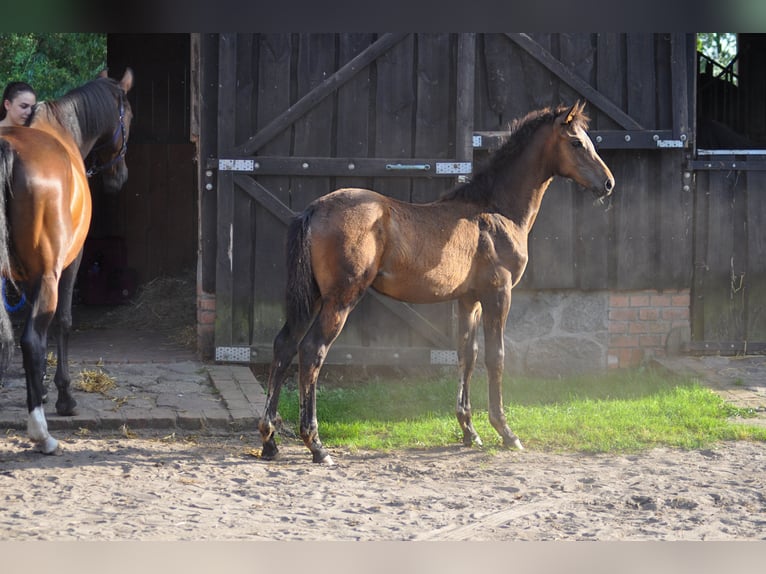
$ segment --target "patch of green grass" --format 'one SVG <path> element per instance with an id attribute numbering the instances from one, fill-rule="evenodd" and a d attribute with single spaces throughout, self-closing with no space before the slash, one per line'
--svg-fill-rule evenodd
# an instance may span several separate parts
<path id="1" fill-rule="evenodd" d="M 505 377 L 503 393 L 508 424 L 528 449 L 549 451 L 632 452 L 657 446 L 701 448 L 723 440 L 766 440 L 766 428 L 730 422 L 729 417 L 754 417 L 752 410 L 737 409 L 692 379 L 678 378 L 646 370 L 559 380 L 546 380 Z M 439 376 L 383 380 L 361 383 L 357 386 L 318 389 L 317 407 L 320 435 L 325 445 L 355 449 L 392 449 L 443 446 L 461 443 L 462 437 L 455 415 L 457 383 L 454 377 Z M 485 445 L 491 448 L 501 447 L 501 440 L 489 422 L 487 414 L 487 385 L 485 377 L 476 375 L 471 390 L 474 424 Z M 298 424 L 297 391 L 285 389 L 278 408 L 286 424 Z"/>

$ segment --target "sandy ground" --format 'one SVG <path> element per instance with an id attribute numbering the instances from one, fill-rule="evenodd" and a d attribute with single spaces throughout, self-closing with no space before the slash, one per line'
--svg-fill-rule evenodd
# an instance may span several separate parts
<path id="1" fill-rule="evenodd" d="M 281 439 L 282 459 L 268 463 L 255 457 L 256 436 L 148 436 L 60 434 L 63 450 L 57 457 L 34 453 L 23 432 L 10 431 L 0 439 L 0 541 L 52 540 L 128 541 L 231 540 L 397 541 L 412 540 L 533 541 L 570 540 L 766 540 L 766 445 L 743 442 L 727 443 L 702 451 L 655 450 L 642 454 L 614 456 L 501 451 L 493 452 L 459 447 L 388 453 L 349 452 L 330 448 L 336 466 L 313 465 L 305 447 L 288 439 Z"/>

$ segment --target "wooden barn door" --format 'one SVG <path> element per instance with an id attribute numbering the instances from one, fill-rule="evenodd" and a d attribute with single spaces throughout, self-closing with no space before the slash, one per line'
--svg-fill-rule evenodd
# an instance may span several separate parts
<path id="1" fill-rule="evenodd" d="M 474 34 L 362 34 L 219 34 L 217 41 L 217 79 L 203 82 L 204 89 L 217 91 L 207 99 L 217 101 L 217 146 L 213 157 L 208 157 L 204 186 L 217 194 L 216 300 L 215 359 L 264 363 L 271 359 L 273 338 L 284 321 L 285 262 L 284 251 L 285 227 L 291 216 L 314 199 L 339 187 L 364 186 L 405 201 L 420 202 L 433 200 L 472 170 L 473 71 L 475 38 Z M 329 364 L 405 364 L 454 362 L 452 305 L 409 306 L 371 293 L 358 305 L 327 359 Z"/>
<path id="2" fill-rule="evenodd" d="M 619 197 L 611 211 L 595 210 L 586 194 L 574 192 L 574 184 L 555 180 L 530 238 L 530 261 L 520 289 L 638 290 L 688 288 L 691 282 L 691 195 L 684 184 L 683 171 L 691 126 L 694 38 L 692 34 L 460 34 L 206 34 L 215 58 L 203 57 L 203 97 L 215 134 L 200 143 L 207 163 L 202 186 L 211 192 L 203 202 L 215 199 L 215 278 L 216 314 L 215 346 L 217 359 L 263 362 L 270 360 L 273 338 L 283 322 L 285 225 L 289 218 L 315 198 L 343 186 L 365 186 L 406 201 L 421 202 L 434 199 L 472 171 L 474 154 L 485 157 L 507 132 L 510 121 L 534 109 L 587 99 L 592 137 L 608 164 L 614 167 Z M 455 362 L 452 304 L 409 306 L 370 293 L 357 307 L 327 360 L 335 364 L 399 364 Z"/>

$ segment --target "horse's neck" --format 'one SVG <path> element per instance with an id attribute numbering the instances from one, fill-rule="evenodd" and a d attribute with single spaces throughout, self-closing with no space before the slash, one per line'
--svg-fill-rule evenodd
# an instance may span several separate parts
<path id="1" fill-rule="evenodd" d="M 504 215 L 526 234 L 530 232 L 538 214 L 545 193 L 553 178 L 553 173 L 548 163 L 540 159 L 545 157 L 544 149 L 547 141 L 547 133 L 538 133 L 517 159 L 505 171 L 498 179 L 495 194 L 496 200 Z"/>
<path id="2" fill-rule="evenodd" d="M 528 234 L 531 230 L 536 219 L 545 193 L 553 178 L 542 169 L 537 173 L 521 170 L 502 185 L 496 196 L 502 199 L 498 203 L 503 215 L 512 221 L 519 229 Z"/>
<path id="3" fill-rule="evenodd" d="M 62 124 L 51 112 L 46 106 L 37 111 L 30 126 L 49 133 L 58 139 L 71 153 L 75 152 L 83 158 L 86 157 L 93 145 L 93 142 L 84 141 L 79 122 L 75 116 L 68 118 L 67 125 Z"/>

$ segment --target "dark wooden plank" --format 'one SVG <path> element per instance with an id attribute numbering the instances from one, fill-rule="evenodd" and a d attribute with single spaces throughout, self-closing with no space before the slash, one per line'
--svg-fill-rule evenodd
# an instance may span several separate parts
<path id="1" fill-rule="evenodd" d="M 742 221 L 738 222 L 735 209 L 737 192 L 737 174 L 733 172 L 714 172 L 709 179 L 707 231 L 708 239 L 702 288 L 704 323 L 703 341 L 720 341 L 743 340 L 744 334 L 742 293 L 739 287 L 738 277 L 741 270 L 738 252 L 741 245 L 735 245 L 735 227 L 742 226 Z"/>
<path id="2" fill-rule="evenodd" d="M 299 101 L 318 89 L 322 82 L 335 71 L 335 38 L 333 34 L 299 34 L 296 76 L 296 95 Z M 294 135 L 293 154 L 297 156 L 331 156 L 333 149 L 334 98 L 328 97 L 323 99 L 296 120 L 293 127 Z M 291 178 L 291 196 L 293 208 L 299 210 L 318 197 L 331 191 L 329 177 L 306 177 L 301 176 Z"/>
<path id="3" fill-rule="evenodd" d="M 626 129 L 643 129 L 642 125 L 625 112 L 603 96 L 589 84 L 575 75 L 565 66 L 551 54 L 549 50 L 533 39 L 530 35 L 519 33 L 507 33 L 508 37 L 518 44 L 532 57 L 553 73 L 560 79 L 577 91 Z"/>
<path id="4" fill-rule="evenodd" d="M 766 187 L 766 173 L 758 172 L 747 172 L 747 274 L 745 280 L 747 312 L 747 326 L 746 333 L 748 341 L 766 342 L 766 220 L 766 195 L 763 191 Z"/>
<path id="5" fill-rule="evenodd" d="M 523 102 L 523 106 L 512 110 L 512 119 L 522 117 L 530 111 L 549 106 L 554 106 L 560 103 L 558 93 L 558 86 L 560 79 L 545 65 L 545 61 L 557 61 L 550 53 L 552 46 L 554 34 L 546 33 L 535 33 L 525 37 L 521 44 L 516 42 L 518 50 L 521 54 L 521 65 L 522 73 L 521 78 L 526 94 Z M 537 56 L 543 53 L 547 55 L 542 61 Z"/>
<path id="6" fill-rule="evenodd" d="M 653 35 L 644 33 L 628 33 L 627 38 L 625 75 L 629 79 L 627 93 L 627 113 L 645 129 L 657 128 L 656 121 L 656 92 L 657 88 L 654 63 L 655 59 L 655 53 Z"/>
<path id="7" fill-rule="evenodd" d="M 497 119 L 493 123 L 500 130 L 509 119 L 509 102 L 527 99 L 519 73 L 519 55 L 513 49 L 508 39 L 499 34 L 484 34 L 483 57 L 484 64 L 483 71 L 486 83 L 486 104 Z"/>
<path id="8" fill-rule="evenodd" d="M 559 33 L 558 37 L 559 41 L 559 59 L 574 75 L 591 86 L 595 86 L 595 48 L 590 34 L 580 33 Z M 579 100 L 583 100 L 584 96 L 577 90 L 563 82 L 559 87 L 559 98 L 562 103 L 570 105 Z"/>
<path id="9" fill-rule="evenodd" d="M 377 74 L 375 104 L 375 143 L 374 148 L 376 157 L 409 158 L 413 157 L 413 129 L 412 120 L 414 111 L 416 94 L 412 79 L 414 72 L 414 36 L 411 35 L 381 56 L 376 63 Z M 376 178 L 373 184 L 377 191 L 404 201 L 410 201 L 410 182 L 399 179 L 393 181 L 382 178 Z"/>
<path id="10" fill-rule="evenodd" d="M 284 293 L 286 285 L 286 271 L 284 253 L 286 227 L 284 218 L 274 216 L 274 212 L 280 209 L 271 203 L 282 204 L 285 212 L 291 208 L 291 178 L 286 176 L 260 176 L 252 185 L 265 190 L 263 202 L 254 201 L 255 250 L 253 263 L 252 292 L 253 340 L 271 344 L 284 319 Z M 252 74 L 256 74 L 258 88 L 255 133 L 285 113 L 296 98 L 292 72 L 297 51 L 296 45 L 297 37 L 291 34 L 260 34 L 258 38 L 258 65 Z M 263 145 L 257 152 L 278 157 L 291 155 L 292 128 L 287 127 Z M 270 281 L 261 281 L 262 277 L 271 277 Z"/>
<path id="11" fill-rule="evenodd" d="M 691 286 L 693 271 L 693 202 L 691 173 L 683 171 L 684 151 L 668 151 L 658 153 L 657 177 L 656 186 L 662 190 L 657 205 L 656 219 L 658 228 L 658 272 L 659 289 L 683 289 Z"/>
<path id="12" fill-rule="evenodd" d="M 341 158 L 366 158 L 369 152 L 371 132 L 370 123 L 370 93 L 372 81 L 371 67 L 368 65 L 337 90 L 338 114 L 336 120 L 336 155 Z M 373 34 L 361 33 L 345 33 L 339 35 L 339 65 L 343 66 L 360 54 L 375 41 Z M 351 177 L 336 177 L 334 187 L 371 187 L 371 180 L 356 175 L 356 170 L 347 170 Z M 347 169 L 350 162 L 346 162 Z"/>
<path id="13" fill-rule="evenodd" d="M 556 178 L 552 183 L 545 195 L 536 221 L 529 237 L 529 261 L 527 270 L 519 289 L 555 289 L 572 288 L 575 283 L 575 254 L 574 223 L 575 217 L 574 202 L 575 184 Z"/>
<path id="14" fill-rule="evenodd" d="M 290 125 L 297 119 L 323 99 L 328 96 L 371 62 L 400 42 L 408 34 L 404 33 L 390 33 L 382 36 L 369 48 L 322 82 L 320 86 L 292 105 L 284 114 L 274 118 L 269 124 L 264 126 L 243 145 L 238 148 L 238 152 L 246 154 L 255 152 Z"/>
<path id="15" fill-rule="evenodd" d="M 656 266 L 656 239 L 655 202 L 661 191 L 652 187 L 651 182 L 650 154 L 657 152 L 642 151 L 631 151 L 625 156 L 625 160 L 614 165 L 612 171 L 619 186 L 614 203 L 614 227 L 615 243 L 613 247 L 617 256 L 614 262 L 616 267 L 615 271 L 616 289 L 645 289 L 658 288 Z"/>
<path id="16" fill-rule="evenodd" d="M 217 235 L 219 239 L 217 247 L 215 346 L 231 346 L 234 339 L 232 330 L 233 310 L 232 290 L 234 281 L 228 248 L 230 244 L 231 223 L 234 215 L 234 190 L 231 174 L 219 172 L 217 184 L 217 208 L 218 216 Z M 233 148 L 234 143 L 236 102 L 235 98 L 236 66 L 236 34 L 219 34 L 218 121 L 218 156 L 224 155 Z"/>
<path id="17" fill-rule="evenodd" d="M 617 33 L 599 33 L 597 39 L 596 88 L 603 96 L 618 105 L 623 105 L 625 94 L 624 35 Z M 607 114 L 602 111 L 596 106 L 592 105 L 588 107 L 589 114 L 595 119 L 591 124 L 591 129 L 612 130 L 622 126 Z"/>
<path id="18" fill-rule="evenodd" d="M 200 34 L 199 47 L 201 62 L 199 73 L 199 168 L 200 174 L 199 179 L 200 247 L 199 260 L 201 290 L 206 293 L 215 293 L 217 231 L 216 230 L 217 208 L 215 171 L 206 167 L 206 160 L 217 155 L 218 59 L 218 41 L 217 34 Z"/>
<path id="19" fill-rule="evenodd" d="M 693 207 L 693 221 L 694 231 L 692 240 L 693 246 L 693 271 L 690 308 L 691 330 L 691 342 L 700 342 L 705 340 L 705 281 L 708 273 L 707 254 L 709 238 L 707 231 L 709 215 L 709 210 L 708 206 L 710 197 L 708 193 L 711 176 L 711 172 L 700 172 L 695 174 L 692 190 L 694 196 Z"/>
<path id="20" fill-rule="evenodd" d="M 612 248 L 611 233 L 613 212 L 611 200 L 602 204 L 596 202 L 591 194 L 580 189 L 576 189 L 573 205 L 574 213 L 575 255 L 574 286 L 585 290 L 608 289 L 609 281 L 609 253 Z M 620 160 L 617 153 L 607 150 L 600 153 L 603 159 L 610 167 Z M 614 193 L 620 193 L 622 189 L 618 187 Z"/>
<path id="21" fill-rule="evenodd" d="M 457 40 L 456 103 L 455 148 L 454 157 L 460 162 L 473 162 L 473 143 L 474 123 L 473 112 L 475 103 L 476 53 L 476 33 L 460 33 Z"/>
<path id="22" fill-rule="evenodd" d="M 655 122 L 653 127 L 673 129 L 673 123 L 674 110 L 678 109 L 682 106 L 682 101 L 676 100 L 674 90 L 679 87 L 673 83 L 673 73 L 676 71 L 684 73 L 673 66 L 672 55 L 671 35 L 666 33 L 653 33 L 655 54 L 654 61 L 654 73 L 656 90 L 655 97 Z M 678 139 L 678 133 L 674 139 Z"/>
<path id="23" fill-rule="evenodd" d="M 449 78 L 455 69 L 454 49 L 451 57 L 451 39 L 449 34 L 417 34 L 417 58 L 416 81 L 415 131 L 414 156 L 418 158 L 424 157 L 444 159 L 455 158 L 455 94 Z M 452 183 L 437 179 L 418 178 L 413 180 L 412 185 L 411 201 L 421 203 L 437 199 Z"/>

